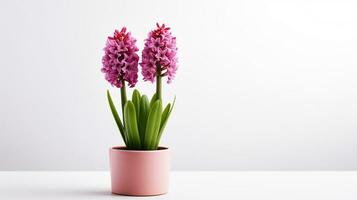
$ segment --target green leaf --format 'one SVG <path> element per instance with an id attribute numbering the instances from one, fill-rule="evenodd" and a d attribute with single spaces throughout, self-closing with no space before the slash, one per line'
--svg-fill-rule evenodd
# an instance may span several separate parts
<path id="1" fill-rule="evenodd" d="M 150 150 L 155 150 L 155 146 L 158 133 L 160 128 L 162 111 L 162 105 L 161 100 L 156 100 L 156 101 L 153 105 L 152 109 L 150 109 L 150 110 L 147 122 L 145 136 L 144 141 L 144 145 L 145 149 Z"/>
<path id="2" fill-rule="evenodd" d="M 168 115 L 169 117 L 169 113 L 171 105 L 170 102 L 165 108 L 162 114 L 162 117 L 160 127 L 160 131 L 167 120 Z"/>
<path id="3" fill-rule="evenodd" d="M 144 95 L 141 97 L 140 104 L 140 112 L 138 124 L 139 128 L 140 139 L 141 139 L 142 144 L 144 144 L 145 133 L 146 129 L 147 118 L 149 113 L 150 107 L 149 108 L 149 103 L 148 99 L 146 95 Z"/>
<path id="4" fill-rule="evenodd" d="M 109 90 L 107 90 L 107 97 L 111 111 L 118 127 L 125 144 L 127 145 L 127 143 L 125 131 L 124 127 L 116 109 L 114 104 L 113 103 Z"/>
<path id="5" fill-rule="evenodd" d="M 172 107 L 170 103 L 167 105 L 162 114 L 161 125 L 160 123 L 160 128 L 155 145 L 155 148 L 157 148 L 159 144 L 160 139 L 164 129 L 165 129 L 167 122 L 171 113 L 175 103 L 176 97 L 175 97 L 173 102 Z"/>
<path id="6" fill-rule="evenodd" d="M 130 149 L 141 149 L 141 145 L 139 133 L 137 124 L 136 113 L 134 104 L 130 101 L 127 101 L 127 102 L 124 107 L 125 125 L 129 137 L 128 137 L 130 141 Z"/>
<path id="7" fill-rule="evenodd" d="M 150 103 L 150 110 L 152 108 L 157 99 L 157 94 L 155 93 L 152 97 Z"/>
<path id="8" fill-rule="evenodd" d="M 140 107 L 140 100 L 141 96 L 138 90 L 136 88 L 133 92 L 132 97 L 132 101 L 135 107 L 136 112 L 136 116 L 139 121 Z"/>

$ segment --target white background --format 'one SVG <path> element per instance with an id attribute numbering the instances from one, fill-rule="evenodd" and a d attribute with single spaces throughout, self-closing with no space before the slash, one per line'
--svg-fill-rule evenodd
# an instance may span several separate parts
<path id="1" fill-rule="evenodd" d="M 346 1 L 203 1 L 117 1 L 46 1 L 34 0 L 30 1 L 2 0 L 0 7 L 0 170 L 95 170 L 108 169 L 108 150 L 110 146 L 122 144 L 120 136 L 108 107 L 105 92 L 109 88 L 119 104 L 119 90 L 111 87 L 104 79 L 104 75 L 100 72 L 103 49 L 107 36 L 125 25 L 138 40 L 138 45 L 141 50 L 147 32 L 155 28 L 155 22 L 164 22 L 171 26 L 179 47 L 179 70 L 172 84 L 164 86 L 164 97 L 167 102 L 177 96 L 176 106 L 163 137 L 162 144 L 172 148 L 172 169 L 180 170 L 357 170 L 357 122 L 357 4 Z M 156 86 L 142 81 L 140 75 L 139 90 L 151 95 Z"/>

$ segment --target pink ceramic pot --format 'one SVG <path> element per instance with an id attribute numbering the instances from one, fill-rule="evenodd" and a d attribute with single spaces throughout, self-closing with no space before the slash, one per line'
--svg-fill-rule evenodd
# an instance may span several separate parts
<path id="1" fill-rule="evenodd" d="M 168 192 L 169 170 L 169 148 L 160 147 L 159 150 L 149 151 L 130 150 L 126 150 L 125 147 L 114 147 L 110 149 L 110 157 L 111 179 L 112 193 L 116 194 L 138 196 L 147 196 L 164 194 Z"/>

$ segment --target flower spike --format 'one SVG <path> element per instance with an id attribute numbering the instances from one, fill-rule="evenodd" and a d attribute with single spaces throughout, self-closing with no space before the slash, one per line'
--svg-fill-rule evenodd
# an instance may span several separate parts
<path id="1" fill-rule="evenodd" d="M 123 27 L 120 32 L 117 30 L 115 30 L 113 37 L 108 37 L 106 45 L 104 49 L 105 53 L 102 59 L 103 66 L 101 70 L 105 75 L 105 79 L 109 82 L 114 86 L 120 88 L 123 86 L 124 81 L 128 82 L 129 87 L 134 87 L 137 82 L 138 76 L 138 65 L 139 57 L 136 52 L 139 50 L 135 44 L 136 43 L 136 39 L 132 37 L 130 32 L 126 32 L 126 27 Z"/>
<path id="2" fill-rule="evenodd" d="M 145 81 L 149 81 L 154 82 L 157 75 L 162 76 L 168 76 L 168 84 L 172 81 L 175 75 L 177 68 L 177 59 L 176 55 L 177 51 L 176 42 L 176 37 L 172 36 L 171 32 L 169 32 L 170 28 L 165 26 L 165 23 L 160 26 L 157 22 L 156 26 L 158 27 L 150 32 L 149 31 L 148 37 L 145 41 L 145 45 L 144 49 L 142 53 L 142 61 L 140 64 L 142 68 L 142 74 Z"/>

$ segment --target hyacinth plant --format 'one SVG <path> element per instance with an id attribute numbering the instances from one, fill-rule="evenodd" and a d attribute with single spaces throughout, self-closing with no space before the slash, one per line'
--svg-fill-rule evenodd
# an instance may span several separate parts
<path id="1" fill-rule="evenodd" d="M 115 30 L 113 37 L 108 37 L 104 51 L 105 53 L 102 59 L 103 66 L 101 70 L 105 75 L 105 79 L 113 86 L 120 89 L 121 97 L 122 119 L 120 118 L 109 91 L 107 91 L 107 96 L 110 108 L 123 140 L 127 149 L 134 150 L 157 150 L 163 132 L 173 108 L 174 102 L 168 104 L 163 110 L 162 101 L 162 78 L 166 76 L 168 77 L 167 83 L 171 83 L 177 70 L 177 59 L 176 55 L 177 51 L 176 42 L 176 38 L 169 32 L 170 28 L 157 24 L 157 28 L 149 33 L 148 37 L 145 41 L 145 46 L 142 52 L 142 60 L 140 64 L 144 81 L 156 82 L 156 91 L 150 101 L 146 95 L 142 95 L 136 88 L 133 92 L 131 101 L 127 99 L 126 88 L 126 83 L 131 88 L 135 87 L 138 80 L 138 75 L 139 57 L 137 53 L 139 50 L 136 45 L 136 39 L 127 31 L 125 27 L 120 30 L 122 31 Z"/>

